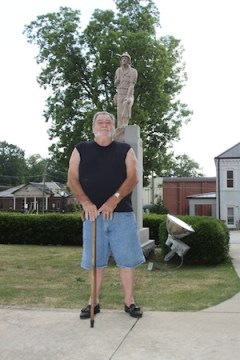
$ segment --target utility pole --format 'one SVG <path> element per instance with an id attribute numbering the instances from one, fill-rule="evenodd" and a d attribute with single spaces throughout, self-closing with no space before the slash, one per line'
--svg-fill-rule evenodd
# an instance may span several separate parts
<path id="1" fill-rule="evenodd" d="M 155 187 L 154 189 L 155 184 L 154 183 L 154 174 L 152 170 L 151 175 L 151 204 L 154 204 L 155 192 Z"/>
<path id="2" fill-rule="evenodd" d="M 42 214 L 44 214 L 45 206 L 45 184 L 47 172 L 48 164 L 47 162 L 44 168 L 43 177 L 43 181 L 42 196 Z"/>

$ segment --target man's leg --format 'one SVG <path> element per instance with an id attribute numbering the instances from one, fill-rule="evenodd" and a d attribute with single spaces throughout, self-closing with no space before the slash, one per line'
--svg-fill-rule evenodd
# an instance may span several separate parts
<path id="1" fill-rule="evenodd" d="M 94 314 L 96 314 L 100 312 L 100 308 L 99 301 L 100 292 L 102 285 L 103 282 L 104 268 L 98 268 L 100 269 L 96 269 L 96 292 L 94 302 Z M 81 309 L 80 316 L 81 319 L 89 319 L 91 315 L 91 298 L 90 296 L 89 303 L 86 307 L 85 307 Z"/>
<path id="2" fill-rule="evenodd" d="M 125 312 L 129 313 L 129 315 L 135 318 L 138 318 L 142 317 L 143 313 L 140 307 L 135 304 L 133 296 L 134 273 L 134 269 L 126 268 L 121 268 L 120 271 L 120 276 L 122 284 L 124 290 L 125 300 Z"/>
<path id="3" fill-rule="evenodd" d="M 120 274 L 121 282 L 123 287 L 125 299 L 125 304 L 128 306 L 134 303 L 133 293 L 134 275 L 134 270 L 129 268 L 120 268 Z"/>
<path id="4" fill-rule="evenodd" d="M 97 304 L 99 304 L 100 293 L 103 281 L 104 273 L 105 268 L 97 268 L 96 271 L 96 290 L 94 302 L 95 306 Z M 89 300 L 89 305 L 91 302 L 91 297 Z"/>

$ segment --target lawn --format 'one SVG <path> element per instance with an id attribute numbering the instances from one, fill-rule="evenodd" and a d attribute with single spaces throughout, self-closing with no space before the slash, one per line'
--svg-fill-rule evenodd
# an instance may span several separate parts
<path id="1" fill-rule="evenodd" d="M 80 263 L 82 248 L 78 247 L 7 245 L 0 245 L 0 306 L 59 308 L 78 309 L 87 303 L 90 291 L 89 278 L 89 273 L 80 268 Z M 240 281 L 233 267 L 230 259 L 224 264 L 210 267 L 198 266 L 191 267 L 183 265 L 179 268 L 172 263 L 164 263 L 161 258 L 160 250 L 156 249 L 155 253 L 147 262 L 136 269 L 135 294 L 135 300 L 145 310 L 168 311 L 197 311 L 217 304 L 231 297 L 240 291 Z M 123 309 L 123 296 L 117 268 L 111 263 L 106 271 L 103 289 L 101 296 L 101 307 L 107 309 Z M 152 271 L 148 270 L 148 261 L 153 262 L 154 266 Z"/>

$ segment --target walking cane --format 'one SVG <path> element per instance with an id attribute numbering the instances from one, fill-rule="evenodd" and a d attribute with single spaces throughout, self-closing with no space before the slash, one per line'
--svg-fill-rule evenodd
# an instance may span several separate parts
<path id="1" fill-rule="evenodd" d="M 90 323 L 90 327 L 93 328 L 94 326 L 94 309 L 96 297 L 96 221 L 95 219 L 92 223 L 92 260 L 91 279 L 91 306 Z"/>

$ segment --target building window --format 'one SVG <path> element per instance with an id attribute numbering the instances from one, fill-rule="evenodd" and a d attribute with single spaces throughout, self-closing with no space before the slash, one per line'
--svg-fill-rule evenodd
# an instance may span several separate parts
<path id="1" fill-rule="evenodd" d="M 234 185 L 233 180 L 233 172 L 232 170 L 228 170 L 227 173 L 227 188 L 231 188 L 235 187 L 232 185 Z"/>
<path id="2" fill-rule="evenodd" d="M 234 225 L 234 208 L 232 207 L 228 207 L 227 210 L 227 224 L 230 225 Z"/>

